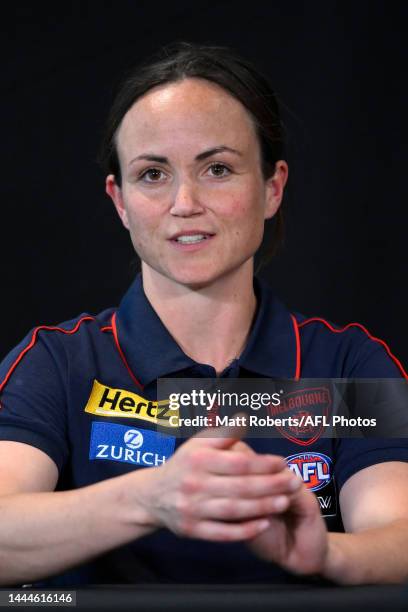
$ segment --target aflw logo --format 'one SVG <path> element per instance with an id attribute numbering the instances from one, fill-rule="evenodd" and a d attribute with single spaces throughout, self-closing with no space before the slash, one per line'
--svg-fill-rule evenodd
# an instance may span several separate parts
<path id="1" fill-rule="evenodd" d="M 328 510 L 331 506 L 331 497 L 329 496 L 324 497 L 322 496 L 317 496 L 317 498 L 319 502 L 320 508 L 323 510 Z"/>

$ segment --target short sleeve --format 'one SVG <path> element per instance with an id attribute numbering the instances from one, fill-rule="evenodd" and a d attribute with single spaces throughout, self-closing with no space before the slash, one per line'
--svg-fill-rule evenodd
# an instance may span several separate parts
<path id="1" fill-rule="evenodd" d="M 381 410 L 386 410 L 395 418 L 401 418 L 408 414 L 408 382 L 405 377 L 404 372 L 399 361 L 389 354 L 383 344 L 367 339 L 360 351 L 353 368 L 352 377 L 357 380 L 366 378 L 379 379 L 379 390 L 376 395 L 381 401 Z M 335 441 L 336 449 L 335 473 L 339 489 L 343 486 L 347 479 L 360 470 L 375 464 L 392 461 L 399 461 L 408 462 L 408 437 L 354 438 L 342 438 Z M 380 379 L 390 379 L 385 384 L 381 386 Z M 390 431 L 394 430 L 395 437 L 395 427 L 390 427 Z M 395 380 L 395 389 L 392 387 Z M 404 424 L 407 418 L 403 418 Z"/>
<path id="2" fill-rule="evenodd" d="M 365 468 L 380 463 L 392 461 L 397 461 L 408 462 L 408 438 L 392 438 L 384 439 L 366 438 L 350 438 L 336 440 L 337 449 L 335 467 L 335 474 L 336 480 L 339 490 L 352 475 Z"/>
<path id="3" fill-rule="evenodd" d="M 68 456 L 66 413 L 66 386 L 64 382 L 63 351 L 59 351 L 43 338 L 41 331 L 37 338 L 33 333 L 28 335 L 4 360 L 0 365 L 0 440 L 18 441 L 34 446 L 49 455 L 61 472 Z"/>

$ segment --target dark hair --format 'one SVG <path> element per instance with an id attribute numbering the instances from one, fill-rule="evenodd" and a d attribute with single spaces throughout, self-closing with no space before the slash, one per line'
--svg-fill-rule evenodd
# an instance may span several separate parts
<path id="1" fill-rule="evenodd" d="M 122 180 L 116 141 L 118 130 L 125 115 L 137 100 L 154 87 L 191 77 L 202 78 L 217 84 L 242 103 L 252 117 L 260 143 L 263 177 L 267 179 L 274 174 L 276 161 L 285 157 L 284 148 L 283 129 L 276 97 L 266 78 L 251 64 L 226 47 L 201 45 L 182 42 L 169 44 L 152 58 L 128 72 L 121 84 L 108 116 L 98 158 L 99 163 L 106 174 L 114 174 L 117 185 L 121 186 Z M 283 238 L 283 217 L 281 206 L 275 216 L 274 235 L 274 251 Z"/>

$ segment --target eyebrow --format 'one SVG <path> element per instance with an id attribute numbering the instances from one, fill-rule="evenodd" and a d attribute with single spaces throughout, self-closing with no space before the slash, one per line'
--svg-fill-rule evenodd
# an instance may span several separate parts
<path id="1" fill-rule="evenodd" d="M 239 156 L 243 154 L 239 151 L 230 147 L 223 145 L 221 145 L 205 151 L 199 154 L 195 157 L 195 161 L 201 161 L 209 157 L 218 153 L 225 152 L 230 152 Z M 162 156 L 158 156 L 153 154 L 145 153 L 147 154 L 142 154 L 134 158 L 129 162 L 129 167 L 134 161 L 141 160 L 145 160 L 163 164 L 168 163 L 168 158 Z"/>

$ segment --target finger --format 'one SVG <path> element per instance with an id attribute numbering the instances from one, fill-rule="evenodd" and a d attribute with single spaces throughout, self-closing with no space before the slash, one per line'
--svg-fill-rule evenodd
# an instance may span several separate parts
<path id="1" fill-rule="evenodd" d="M 240 440 L 236 442 L 230 447 L 230 450 L 247 453 L 248 454 L 252 455 L 256 454 L 254 450 L 247 444 Z"/>
<path id="2" fill-rule="evenodd" d="M 314 516 L 316 513 L 320 515 L 320 507 L 316 495 L 304 485 L 305 484 L 299 478 L 300 486 L 290 497 L 290 506 L 291 512 L 302 516 L 306 518 L 308 516 Z"/>
<path id="3" fill-rule="evenodd" d="M 261 454 L 253 453 L 253 454 L 234 451 L 223 452 L 213 449 L 203 449 L 198 450 L 191 455 L 190 459 L 194 467 L 207 471 L 213 474 L 228 475 L 272 474 L 287 470 L 287 465 L 283 457 L 276 455 Z"/>
<path id="4" fill-rule="evenodd" d="M 196 446 L 207 446 L 213 448 L 226 449 L 230 447 L 245 436 L 247 431 L 247 427 L 235 425 L 237 426 L 210 427 L 202 430 L 191 439 Z M 244 413 L 238 413 L 233 415 L 235 417 L 245 416 Z"/>
<path id="5" fill-rule="evenodd" d="M 287 469 L 277 474 L 250 475 L 246 477 L 238 476 L 233 477 L 211 476 L 206 479 L 203 484 L 206 495 L 215 497 L 244 498 L 249 499 L 263 497 L 271 495 L 284 494 L 290 495 L 298 491 L 303 482 L 293 474 L 290 470 Z"/>
<path id="6" fill-rule="evenodd" d="M 201 521 L 197 523 L 191 536 L 192 537 L 212 541 L 223 541 L 227 542 L 248 540 L 255 537 L 270 527 L 270 522 L 265 518 L 236 523 L 230 523 L 219 521 Z"/>
<path id="7" fill-rule="evenodd" d="M 200 516 L 204 518 L 208 518 L 220 520 L 239 521 L 264 517 L 269 515 L 282 513 L 288 509 L 290 502 L 288 495 L 276 495 L 261 498 L 251 499 L 244 499 L 222 498 L 207 499 L 200 504 Z"/>

